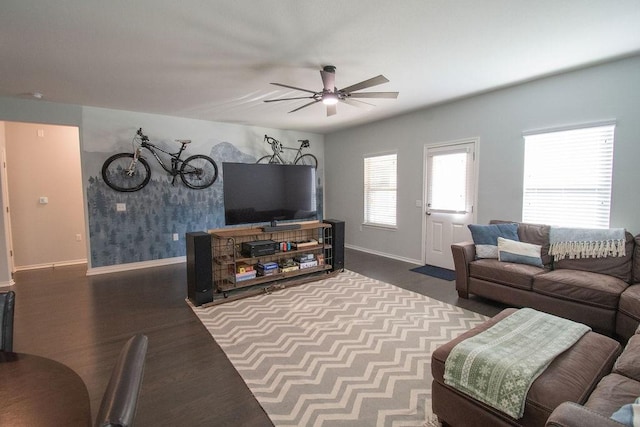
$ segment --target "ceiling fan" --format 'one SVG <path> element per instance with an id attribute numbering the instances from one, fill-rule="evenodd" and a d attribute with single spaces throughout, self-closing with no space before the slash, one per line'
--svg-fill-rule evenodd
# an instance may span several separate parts
<path id="1" fill-rule="evenodd" d="M 339 90 L 335 86 L 335 73 L 336 67 L 331 65 L 326 65 L 320 72 L 323 83 L 323 89 L 318 92 L 310 90 L 279 83 L 270 83 L 274 85 L 310 93 L 310 96 L 306 96 L 266 100 L 263 102 L 273 102 L 289 100 L 308 99 L 312 99 L 312 101 L 289 112 L 290 113 L 300 110 L 316 103 L 321 102 L 327 106 L 327 116 L 335 115 L 337 111 L 336 104 L 341 101 L 354 106 L 372 105 L 355 98 L 397 98 L 399 92 L 356 92 L 365 89 L 385 83 L 389 81 L 386 77 L 380 75 L 344 88 Z"/>

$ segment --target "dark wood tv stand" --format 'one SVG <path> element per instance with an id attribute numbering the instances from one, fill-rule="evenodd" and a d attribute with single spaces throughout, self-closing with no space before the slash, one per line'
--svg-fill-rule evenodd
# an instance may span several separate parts
<path id="1" fill-rule="evenodd" d="M 333 242 L 332 225 L 318 221 L 303 222 L 296 228 L 273 231 L 263 231 L 262 227 L 228 228 L 209 230 L 212 248 L 212 275 L 214 302 L 205 305 L 221 303 L 273 289 L 291 286 L 327 277 L 328 274 L 337 273 L 333 266 Z M 316 259 L 322 259 L 317 266 L 283 272 L 279 270 L 276 274 L 241 280 L 237 280 L 236 275 L 241 264 L 254 266 L 258 263 L 279 262 L 304 254 L 313 254 Z M 279 250 L 272 254 L 257 256 L 251 256 L 242 253 L 242 243 L 270 240 L 278 243 L 287 242 L 292 244 L 291 250 Z"/>

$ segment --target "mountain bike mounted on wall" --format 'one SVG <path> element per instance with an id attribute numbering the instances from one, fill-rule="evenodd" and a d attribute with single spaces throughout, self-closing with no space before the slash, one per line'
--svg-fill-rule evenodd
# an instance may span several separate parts
<path id="1" fill-rule="evenodd" d="M 171 153 L 162 149 L 150 142 L 148 137 L 139 128 L 132 141 L 133 153 L 119 153 L 107 158 L 102 167 L 102 176 L 106 184 L 114 190 L 122 192 L 133 192 L 142 189 L 149 183 L 151 176 L 151 170 L 148 162 L 142 154 L 142 148 L 150 151 L 160 165 L 169 175 L 173 176 L 172 185 L 178 175 L 186 186 L 193 189 L 204 189 L 212 185 L 218 177 L 218 167 L 214 160 L 207 156 L 201 154 L 193 155 L 182 161 L 181 156 L 191 140 L 176 140 L 180 145 L 179 152 Z M 170 166 L 165 164 L 158 152 L 162 152 L 170 157 Z"/>
<path id="2" fill-rule="evenodd" d="M 301 143 L 299 148 L 287 147 L 283 146 L 282 143 L 274 138 L 265 135 L 264 141 L 271 145 L 273 151 L 273 155 L 267 155 L 260 158 L 256 163 L 287 164 L 307 165 L 316 168 L 318 163 L 317 158 L 312 154 L 302 154 L 302 149 L 310 147 L 309 140 L 297 140 Z M 297 150 L 296 155 L 293 161 L 286 161 L 281 155 L 284 150 Z"/>

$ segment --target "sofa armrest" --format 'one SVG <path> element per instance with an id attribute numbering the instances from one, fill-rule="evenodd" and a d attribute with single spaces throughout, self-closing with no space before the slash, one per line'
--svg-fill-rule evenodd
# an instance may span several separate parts
<path id="1" fill-rule="evenodd" d="M 555 409 L 550 416 L 545 425 L 547 427 L 620 427 L 624 425 L 612 419 L 578 404 L 571 402 L 564 402 Z"/>
<path id="2" fill-rule="evenodd" d="M 473 242 L 459 242 L 451 245 L 456 277 L 456 287 L 459 297 L 464 298 L 468 298 L 469 294 L 468 286 L 469 270 L 469 263 L 475 259 L 475 246 Z"/>

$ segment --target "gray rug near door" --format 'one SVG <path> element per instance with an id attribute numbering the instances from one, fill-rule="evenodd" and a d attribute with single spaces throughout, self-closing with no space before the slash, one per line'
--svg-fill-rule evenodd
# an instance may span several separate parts
<path id="1" fill-rule="evenodd" d="M 434 349 L 485 320 L 484 316 L 348 271 L 335 277 L 275 292 L 207 308 L 193 307 L 194 311 L 224 351 L 276 426 L 422 426 L 431 420 L 431 378 L 430 356 Z"/>

